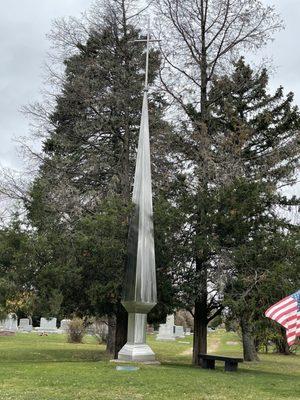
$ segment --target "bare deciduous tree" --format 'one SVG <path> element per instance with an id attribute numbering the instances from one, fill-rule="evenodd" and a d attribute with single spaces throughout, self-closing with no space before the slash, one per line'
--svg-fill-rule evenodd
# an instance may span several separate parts
<path id="1" fill-rule="evenodd" d="M 182 111 L 182 117 L 186 131 L 181 139 L 185 144 L 185 162 L 189 161 L 193 166 L 190 170 L 193 176 L 194 190 L 200 198 L 208 191 L 216 176 L 219 166 L 214 165 L 212 134 L 209 130 L 209 122 L 211 115 L 211 107 L 213 99 L 209 98 L 210 83 L 215 75 L 225 74 L 231 67 L 231 62 L 240 57 L 242 51 L 256 50 L 271 40 L 271 35 L 282 26 L 282 22 L 272 7 L 264 6 L 261 0 L 155 0 L 155 6 L 160 28 L 160 34 L 163 39 L 161 46 L 163 65 L 160 76 L 163 89 L 172 98 L 177 109 Z M 198 363 L 197 356 L 199 352 L 205 353 L 207 349 L 207 326 L 209 319 L 209 303 L 207 287 L 210 255 L 208 251 L 197 249 L 194 258 L 196 274 L 198 278 L 199 294 L 195 302 L 194 315 L 195 320 L 193 362 Z M 194 231 L 196 236 L 205 235 L 205 228 L 201 223 L 204 209 L 197 209 L 195 217 L 195 227 Z"/>

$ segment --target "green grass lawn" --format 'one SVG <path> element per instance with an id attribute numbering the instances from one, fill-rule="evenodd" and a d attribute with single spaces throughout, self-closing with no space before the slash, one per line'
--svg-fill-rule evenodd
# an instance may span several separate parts
<path id="1" fill-rule="evenodd" d="M 55 399 L 68 400 L 81 399 L 86 400 L 105 399 L 150 399 L 211 400 L 236 399 L 240 400 L 255 399 L 281 399 L 300 400 L 300 356 L 260 355 L 261 361 L 257 363 L 242 363 L 237 373 L 223 372 L 223 364 L 218 364 L 216 370 L 204 370 L 191 366 L 189 350 L 191 346 L 191 337 L 177 340 L 177 342 L 156 342 L 152 336 L 147 340 L 161 362 L 160 366 L 141 366 L 140 370 L 132 372 L 116 371 L 116 365 L 109 362 L 104 352 L 104 346 L 98 345 L 91 337 L 87 337 L 84 344 L 76 345 L 67 343 L 64 335 L 39 336 L 35 334 L 19 334 L 14 337 L 0 337 L 0 399 L 45 400 Z M 209 335 L 210 347 L 215 354 L 241 355 L 241 347 L 235 334 L 225 332 L 220 330 Z"/>

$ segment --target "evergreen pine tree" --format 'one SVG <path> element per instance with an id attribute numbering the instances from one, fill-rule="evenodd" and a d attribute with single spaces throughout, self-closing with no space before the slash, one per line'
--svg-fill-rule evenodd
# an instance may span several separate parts
<path id="1" fill-rule="evenodd" d="M 220 188 L 216 216 L 216 233 L 219 239 L 219 246 L 229 254 L 231 262 L 228 267 L 227 278 L 226 300 L 240 322 L 243 336 L 244 351 L 245 359 L 250 361 L 257 358 L 252 335 L 255 327 L 254 320 L 261 318 L 257 310 L 267 309 L 269 303 L 266 297 L 268 282 L 273 289 L 272 279 L 279 267 L 285 265 L 290 276 L 288 291 L 293 291 L 295 287 L 295 280 L 293 276 L 296 271 L 297 244 L 294 238 L 296 228 L 279 214 L 279 207 L 299 204 L 297 199 L 287 199 L 278 188 L 283 185 L 293 183 L 299 163 L 300 142 L 299 137 L 300 115 L 297 107 L 293 106 L 293 94 L 284 97 L 282 88 L 278 89 L 274 95 L 269 95 L 267 90 L 268 78 L 266 70 L 255 73 L 241 58 L 236 64 L 232 76 L 220 78 L 215 81 L 210 95 L 214 100 L 214 119 L 211 123 L 211 129 L 215 132 L 216 158 L 223 169 L 219 171 Z"/>
<path id="2" fill-rule="evenodd" d="M 73 271 L 73 280 L 62 284 L 60 289 L 63 294 L 62 310 L 86 314 L 115 316 L 117 322 L 111 324 L 111 333 L 115 338 L 112 349 L 115 356 L 126 341 L 127 331 L 127 315 L 120 301 L 123 277 L 123 270 L 126 259 L 127 227 L 129 218 L 137 139 L 139 129 L 144 81 L 145 56 L 143 43 L 133 43 L 141 34 L 131 23 L 128 16 L 127 1 L 112 1 L 96 25 L 91 27 L 87 43 L 77 43 L 77 53 L 65 60 L 65 78 L 61 93 L 57 97 L 55 108 L 50 117 L 51 124 L 55 127 L 43 144 L 44 158 L 38 175 L 33 184 L 30 202 L 27 206 L 30 220 L 42 235 L 52 238 L 58 237 L 68 242 L 73 265 L 67 264 Z M 162 119 L 165 103 L 157 92 L 151 92 L 149 97 L 150 129 L 152 137 L 154 192 L 158 190 L 169 175 L 169 164 L 165 158 L 169 127 Z M 160 62 L 157 51 L 151 49 L 150 56 L 149 85 L 153 84 Z"/>

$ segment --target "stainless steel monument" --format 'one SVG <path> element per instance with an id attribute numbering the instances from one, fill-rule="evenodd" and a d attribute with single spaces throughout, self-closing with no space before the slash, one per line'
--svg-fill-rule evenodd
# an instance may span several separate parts
<path id="1" fill-rule="evenodd" d="M 128 331 L 127 342 L 123 347 L 118 354 L 118 360 L 125 361 L 136 361 L 147 362 L 155 361 L 155 354 L 146 343 L 146 334 L 147 314 L 157 303 L 156 282 L 155 257 L 154 243 L 151 173 L 149 130 L 148 101 L 147 96 L 148 88 L 149 48 L 150 42 L 155 41 L 150 39 L 150 31 L 148 22 L 148 29 L 147 40 L 138 40 L 147 42 L 146 60 L 145 83 L 137 156 L 134 181 L 133 198 L 134 209 L 132 218 L 129 229 L 128 244 L 128 258 L 125 276 L 124 289 L 122 303 L 125 308 L 128 312 Z"/>

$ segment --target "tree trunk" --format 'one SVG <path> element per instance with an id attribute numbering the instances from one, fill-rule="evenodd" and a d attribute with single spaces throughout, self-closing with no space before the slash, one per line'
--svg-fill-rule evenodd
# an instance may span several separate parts
<path id="1" fill-rule="evenodd" d="M 286 355 L 290 355 L 291 353 L 288 345 L 286 341 L 287 340 L 280 339 L 278 340 L 276 340 L 275 344 L 276 348 L 276 352 L 280 354 Z"/>
<path id="2" fill-rule="evenodd" d="M 122 148 L 119 168 L 120 186 L 120 194 L 126 205 L 131 204 L 131 188 L 130 165 L 130 142 L 132 131 L 130 124 L 130 112 L 128 104 L 130 103 L 130 98 L 128 98 L 128 103 L 125 101 L 124 108 L 124 132 L 122 140 Z M 128 314 L 119 300 L 117 306 L 117 310 L 115 320 L 114 350 L 113 351 L 114 359 L 118 359 L 118 353 L 127 341 Z M 125 68 L 127 79 L 131 74 L 131 70 L 130 61 L 131 57 L 128 52 L 128 45 L 131 49 L 131 45 L 128 41 L 127 32 L 128 31 L 126 2 L 122 0 L 120 4 L 122 11 L 122 23 L 125 42 L 122 50 L 123 52 L 125 63 Z M 126 269 L 126 260 L 124 260 L 124 272 Z M 116 156 L 119 157 L 118 150 Z M 127 242 L 127 236 L 126 238 L 126 244 Z"/>
<path id="3" fill-rule="evenodd" d="M 114 354 L 115 344 L 116 326 L 116 319 L 115 315 L 113 315 L 108 317 L 108 333 L 106 347 L 106 353 L 113 355 Z"/>
<path id="4" fill-rule="evenodd" d="M 243 346 L 244 360 L 247 361 L 259 361 L 259 358 L 255 348 L 254 341 L 252 336 L 249 322 L 247 318 L 243 317 L 241 319 L 242 338 Z"/>
<path id="5" fill-rule="evenodd" d="M 278 336 L 278 338 L 274 340 L 276 348 L 276 352 L 285 355 L 290 355 L 291 353 L 289 346 L 286 339 L 286 333 L 284 328 L 280 328 L 280 336 Z"/>
<path id="6" fill-rule="evenodd" d="M 106 352 L 112 355 L 114 359 L 118 359 L 118 353 L 127 341 L 128 314 L 121 304 L 122 303 L 118 303 L 117 310 L 116 314 L 108 317 L 108 335 L 106 348 Z"/>
<path id="7" fill-rule="evenodd" d="M 205 264 L 204 260 L 197 257 L 196 260 L 196 269 L 199 276 L 199 293 L 198 298 L 195 303 L 194 320 L 194 326 L 193 349 L 193 364 L 199 365 L 198 354 L 201 353 L 207 353 L 207 330 L 208 320 L 207 289 L 207 267 Z"/>
<path id="8" fill-rule="evenodd" d="M 116 326 L 115 339 L 114 354 L 114 358 L 117 359 L 118 357 L 118 353 L 125 344 L 127 340 L 127 334 L 128 318 L 128 314 L 121 304 L 120 302 L 118 305 L 118 309 L 116 315 Z"/>
<path id="9" fill-rule="evenodd" d="M 198 353 L 207 353 L 207 330 L 208 320 L 207 297 L 207 267 L 203 261 L 203 259 L 199 259 L 198 254 L 196 255 L 196 271 L 200 273 L 199 294 L 197 301 L 195 302 L 194 323 L 193 352 L 193 364 L 200 365 L 198 358 Z M 200 10 L 201 14 L 201 61 L 200 65 L 201 85 L 200 102 L 201 106 L 200 115 L 200 125 L 197 126 L 197 130 L 200 130 L 200 141 L 199 143 L 200 149 L 207 134 L 207 122 L 208 118 L 207 99 L 207 82 L 208 84 L 207 70 L 206 35 L 205 37 L 206 27 L 204 5 L 203 0 L 201 0 Z M 204 210 L 200 209 L 198 212 L 198 222 L 196 231 L 199 233 L 198 227 L 201 227 L 202 217 Z M 205 164 L 205 157 L 203 152 L 199 154 L 198 164 Z"/>
<path id="10" fill-rule="evenodd" d="M 259 340 L 260 339 L 255 338 L 257 339 L 254 339 L 254 344 L 256 352 L 258 352 L 261 344 Z"/>
<path id="11" fill-rule="evenodd" d="M 208 325 L 207 318 L 207 300 L 203 301 L 198 301 L 195 303 L 194 320 L 194 324 L 193 347 L 193 365 L 199 365 L 198 354 L 201 353 L 207 353 L 207 323 Z"/>

